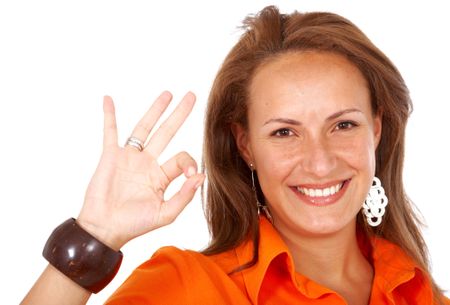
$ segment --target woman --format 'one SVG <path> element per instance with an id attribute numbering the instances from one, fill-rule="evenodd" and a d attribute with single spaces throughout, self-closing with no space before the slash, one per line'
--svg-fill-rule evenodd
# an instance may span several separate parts
<path id="1" fill-rule="evenodd" d="M 408 91 L 399 73 L 390 61 L 350 22 L 336 15 L 320 13 L 281 15 L 275 7 L 267 7 L 256 16 L 245 21 L 246 31 L 227 57 L 216 78 L 211 92 L 206 116 L 203 166 L 208 177 L 205 204 L 212 242 L 202 253 L 165 247 L 137 269 L 106 304 L 281 304 L 445 304 L 446 300 L 430 275 L 425 244 L 418 227 L 419 222 L 403 190 L 402 175 L 405 124 L 411 108 Z M 121 259 L 120 248 L 131 239 L 170 223 L 190 200 L 205 178 L 205 173 L 198 173 L 195 161 L 186 153 L 180 153 L 160 166 L 156 160 L 191 110 L 195 99 L 191 92 L 186 95 L 174 112 L 148 140 L 150 132 L 170 101 L 172 96 L 165 91 L 136 126 L 124 149 L 118 146 L 113 102 L 107 96 L 104 101 L 105 123 L 103 155 L 86 193 L 85 202 L 76 222 L 68 221 L 55 230 L 44 249 L 44 256 L 51 262 L 22 304 L 53 303 L 85 304 L 92 292 L 97 292 L 115 275 Z M 163 194 L 170 182 L 182 173 L 188 177 L 179 192 L 165 202 Z"/>

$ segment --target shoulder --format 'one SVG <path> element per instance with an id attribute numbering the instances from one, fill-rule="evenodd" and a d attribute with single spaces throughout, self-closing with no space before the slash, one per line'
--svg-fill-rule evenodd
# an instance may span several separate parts
<path id="1" fill-rule="evenodd" d="M 151 268 L 154 266 L 163 267 L 174 271 L 177 270 L 177 275 L 181 277 L 186 277 L 186 280 L 191 280 L 191 277 L 199 278 L 200 275 L 211 277 L 215 275 L 227 275 L 238 266 L 239 263 L 234 250 L 229 251 L 214 255 L 205 255 L 200 252 L 189 250 L 184 250 L 174 247 L 164 247 L 156 251 L 150 260 L 144 263 L 138 268 L 146 269 Z"/>
<path id="2" fill-rule="evenodd" d="M 158 267 L 162 267 L 170 269 L 194 269 L 202 266 L 200 264 L 207 262 L 208 258 L 200 253 L 195 251 L 189 250 L 184 250 L 171 246 L 161 248 L 154 253 L 150 259 L 138 267 L 138 269 L 147 269 L 153 266 Z"/>
<path id="3" fill-rule="evenodd" d="M 218 256 L 207 256 L 195 251 L 187 250 L 182 250 L 175 247 L 163 247 L 154 253 L 152 257 L 137 268 L 133 272 L 129 277 L 110 298 L 106 304 L 198 304 L 199 298 L 204 302 L 212 301 L 221 297 L 218 295 L 229 290 L 233 290 L 235 286 L 227 271 L 227 264 Z"/>

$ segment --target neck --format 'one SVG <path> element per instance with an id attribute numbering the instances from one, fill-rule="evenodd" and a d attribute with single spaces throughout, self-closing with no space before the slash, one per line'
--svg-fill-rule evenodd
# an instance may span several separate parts
<path id="1" fill-rule="evenodd" d="M 353 223 L 340 231 L 332 234 L 326 235 L 314 236 L 303 234 L 285 235 L 280 232 L 282 237 L 287 245 L 293 258 L 296 271 L 310 279 L 320 284 L 338 292 L 342 286 L 350 282 L 366 281 L 372 282 L 373 270 L 369 263 L 362 253 L 359 247 L 356 235 L 356 224 Z"/>

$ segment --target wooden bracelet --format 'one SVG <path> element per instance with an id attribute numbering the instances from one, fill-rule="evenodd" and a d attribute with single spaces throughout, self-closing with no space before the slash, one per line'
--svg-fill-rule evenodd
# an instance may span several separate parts
<path id="1" fill-rule="evenodd" d="M 84 288 L 94 293 L 98 292 L 108 285 L 117 273 L 121 264 L 123 256 L 121 251 L 116 252 L 98 240 L 79 226 L 74 218 L 70 218 L 57 227 L 49 237 L 43 251 L 43 255 L 48 261 L 53 266 L 69 278 Z"/>

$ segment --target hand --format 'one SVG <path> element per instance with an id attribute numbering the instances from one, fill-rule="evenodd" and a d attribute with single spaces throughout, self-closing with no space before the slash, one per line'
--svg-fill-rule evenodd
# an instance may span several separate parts
<path id="1" fill-rule="evenodd" d="M 173 112 L 151 137 L 142 152 L 130 145 L 123 148 L 118 145 L 116 121 L 113 100 L 109 97 L 105 97 L 103 106 L 104 112 L 104 131 L 103 150 L 99 164 L 88 186 L 83 207 L 77 220 L 82 227 L 100 240 L 116 250 L 120 249 L 125 243 L 136 237 L 173 222 L 186 205 L 192 200 L 196 190 L 204 181 L 204 174 L 197 174 L 197 165 L 190 155 L 185 152 L 179 153 L 160 166 L 156 160 L 170 141 L 191 111 L 195 101 L 195 96 L 191 93 L 187 93 Z M 156 100 L 134 129 L 132 136 L 139 139 L 145 143 L 156 123 L 171 101 L 172 97 L 169 92 L 163 92 Z M 164 201 L 164 193 L 170 183 L 183 173 L 187 178 L 179 191 L 168 200 Z"/>

